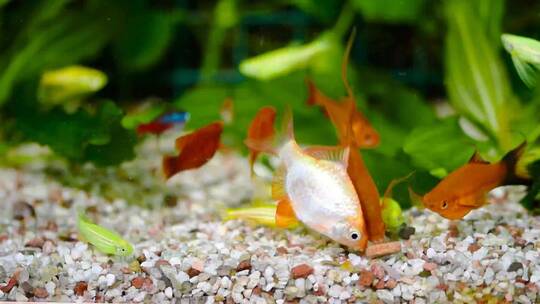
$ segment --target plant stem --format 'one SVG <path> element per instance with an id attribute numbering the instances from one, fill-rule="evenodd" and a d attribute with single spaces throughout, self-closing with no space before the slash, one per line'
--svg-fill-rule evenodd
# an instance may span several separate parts
<path id="1" fill-rule="evenodd" d="M 206 82 L 211 81 L 219 69 L 221 51 L 226 35 L 227 31 L 235 25 L 237 21 L 237 15 L 236 0 L 220 0 L 216 5 L 214 11 L 212 28 L 210 30 L 203 59 L 201 70 L 201 81 Z"/>

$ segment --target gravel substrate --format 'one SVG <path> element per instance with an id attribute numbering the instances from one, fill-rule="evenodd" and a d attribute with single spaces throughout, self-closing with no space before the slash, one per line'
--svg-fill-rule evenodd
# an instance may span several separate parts
<path id="1" fill-rule="evenodd" d="M 503 302 L 540 303 L 540 218 L 530 216 L 515 202 L 497 203 L 473 212 L 462 221 L 450 222 L 428 211 L 411 210 L 406 213 L 407 221 L 417 232 L 407 241 L 403 241 L 403 252 L 394 255 L 371 260 L 301 228 L 284 230 L 253 226 L 241 221 L 221 222 L 219 212 L 226 206 L 234 205 L 246 200 L 256 191 L 250 183 L 246 161 L 233 154 L 219 156 L 203 169 L 183 174 L 166 183 L 155 174 L 141 173 L 123 191 L 135 191 L 161 182 L 169 189 L 167 193 L 148 193 L 139 200 L 164 201 L 165 207 L 150 209 L 127 203 L 125 199 L 108 200 L 92 187 L 85 191 L 63 186 L 41 170 L 0 169 L 0 300 L 32 301 L 147 302 L 161 303 L 172 302 L 188 303 L 189 299 L 199 302 L 272 303 L 296 302 L 305 303 L 327 302 L 442 303 Z M 84 207 L 88 215 L 102 225 L 114 229 L 135 245 L 136 256 L 129 258 L 109 257 L 76 240 L 76 210 Z M 144 160 L 127 165 L 124 170 L 146 169 Z M 109 183 L 115 182 L 113 173 Z"/>

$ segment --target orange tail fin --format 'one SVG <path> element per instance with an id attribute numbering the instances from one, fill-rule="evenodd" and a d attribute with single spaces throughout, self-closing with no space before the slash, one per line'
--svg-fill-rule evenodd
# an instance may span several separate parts
<path id="1" fill-rule="evenodd" d="M 405 181 L 411 177 L 415 172 L 415 170 L 407 175 L 399 178 L 394 179 L 390 182 L 385 191 L 383 198 L 391 198 L 393 189 L 395 186 Z"/>
<path id="2" fill-rule="evenodd" d="M 244 142 L 250 151 L 249 155 L 250 169 L 253 175 L 253 166 L 258 155 L 262 152 L 273 154 L 275 154 L 274 145 L 275 130 L 274 126 L 276 114 L 275 108 L 269 106 L 265 106 L 259 110 L 249 126 L 247 137 Z"/>

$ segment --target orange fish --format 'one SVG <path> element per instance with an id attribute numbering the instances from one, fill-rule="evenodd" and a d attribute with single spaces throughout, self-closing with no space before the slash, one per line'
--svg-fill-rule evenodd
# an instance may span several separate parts
<path id="1" fill-rule="evenodd" d="M 307 101 L 312 100 L 317 103 L 323 105 L 336 129 L 341 145 L 350 147 L 350 149 L 347 172 L 351 179 L 361 203 L 368 234 L 370 242 L 380 242 L 384 240 L 385 236 L 385 227 L 382 216 L 382 212 L 380 204 L 380 195 L 374 181 L 366 167 L 358 148 L 363 147 L 373 147 L 379 143 L 379 135 L 357 109 L 352 90 L 348 82 L 346 71 L 348 60 L 354 37 L 354 30 L 348 42 L 342 66 L 342 77 L 348 96 L 344 98 L 344 102 L 338 103 L 325 96 L 310 83 L 308 83 L 312 97 Z"/>
<path id="2" fill-rule="evenodd" d="M 380 137 L 377 131 L 372 126 L 366 117 L 362 113 L 357 110 L 355 100 L 350 97 L 344 97 L 340 103 L 324 95 L 315 85 L 311 80 L 307 80 L 308 92 L 308 98 L 307 103 L 311 105 L 318 105 L 322 107 L 327 115 L 328 115 L 340 133 L 343 134 L 347 132 L 349 126 L 345 123 L 352 124 L 352 137 L 355 145 L 360 148 L 375 148 L 380 142 Z"/>
<path id="3" fill-rule="evenodd" d="M 513 178 L 515 166 L 527 143 L 523 143 L 515 149 L 510 152 L 499 162 L 492 164 L 482 161 L 476 153 L 470 162 L 450 173 L 429 192 L 423 196 L 422 200 L 426 208 L 436 212 L 445 218 L 454 220 L 462 218 L 472 210 L 483 206 L 486 202 L 486 194 L 493 189 L 502 185 Z"/>
<path id="4" fill-rule="evenodd" d="M 324 108 L 340 135 L 340 141 L 349 141 L 357 147 L 362 148 L 375 148 L 380 142 L 380 137 L 377 131 L 371 125 L 367 118 L 357 109 L 354 95 L 347 78 L 347 68 L 350 55 L 356 32 L 356 29 L 353 29 L 348 41 L 342 62 L 341 75 L 344 86 L 347 92 L 347 96 L 343 98 L 341 102 L 337 102 L 328 97 L 318 90 L 313 82 L 309 80 L 307 81 L 308 89 L 308 97 L 307 102 L 310 106 L 316 104 Z"/>
<path id="5" fill-rule="evenodd" d="M 311 229 L 351 248 L 362 251 L 366 248 L 368 239 L 365 227 L 363 214 L 359 199 L 351 180 L 347 173 L 349 154 L 350 149 L 341 147 L 312 147 L 304 149 L 299 146 L 294 139 L 292 123 L 292 116 L 288 115 L 284 120 L 287 131 L 287 137 L 276 149 L 268 144 L 272 142 L 273 134 L 267 134 L 267 137 L 248 138 L 245 142 L 248 147 L 256 152 L 269 152 L 277 155 L 281 162 L 280 167 L 276 170 L 272 186 L 272 197 L 278 201 L 276 213 L 276 225 L 280 227 L 287 227 L 300 221 Z M 264 108 L 257 115 L 251 127 L 258 127 L 257 120 L 263 117 L 273 116 L 276 112 L 271 108 Z"/>
<path id="6" fill-rule="evenodd" d="M 214 122 L 191 133 L 180 137 L 176 139 L 176 149 L 181 153 L 177 156 L 164 156 L 162 163 L 163 171 L 167 179 L 180 172 L 191 169 L 199 168 L 211 159 L 220 146 L 220 137 L 223 130 L 223 122 Z"/>
<path id="7" fill-rule="evenodd" d="M 249 127 L 246 142 L 249 147 L 249 144 L 254 145 L 256 141 L 257 145 L 263 145 L 266 147 L 258 147 L 258 149 L 250 149 L 249 158 L 251 173 L 253 176 L 253 169 L 254 163 L 256 159 L 259 154 L 259 151 L 263 151 L 270 147 L 273 143 L 274 137 L 274 124 L 276 115 L 276 111 L 273 107 L 267 106 L 260 109 L 252 121 Z"/>

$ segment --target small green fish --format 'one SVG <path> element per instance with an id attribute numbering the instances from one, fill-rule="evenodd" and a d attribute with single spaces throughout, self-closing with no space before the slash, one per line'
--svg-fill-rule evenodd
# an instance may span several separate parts
<path id="1" fill-rule="evenodd" d="M 540 41 L 525 37 L 508 34 L 502 34 L 501 39 L 504 47 L 511 56 L 513 62 L 519 76 L 528 87 L 535 87 L 538 79 L 538 71 L 540 68 Z"/>
<path id="2" fill-rule="evenodd" d="M 99 225 L 92 223 L 90 219 L 81 212 L 79 212 L 77 225 L 79 232 L 79 240 L 90 243 L 103 253 L 120 256 L 130 256 L 133 252 L 133 246 L 116 233 Z"/>
<path id="3" fill-rule="evenodd" d="M 239 69 L 242 74 L 259 80 L 268 80 L 276 78 L 307 67 L 310 63 L 312 59 L 330 49 L 334 41 L 330 34 L 323 34 L 323 35 L 309 43 L 298 45 L 291 45 L 274 50 L 245 60 L 240 63 Z"/>

